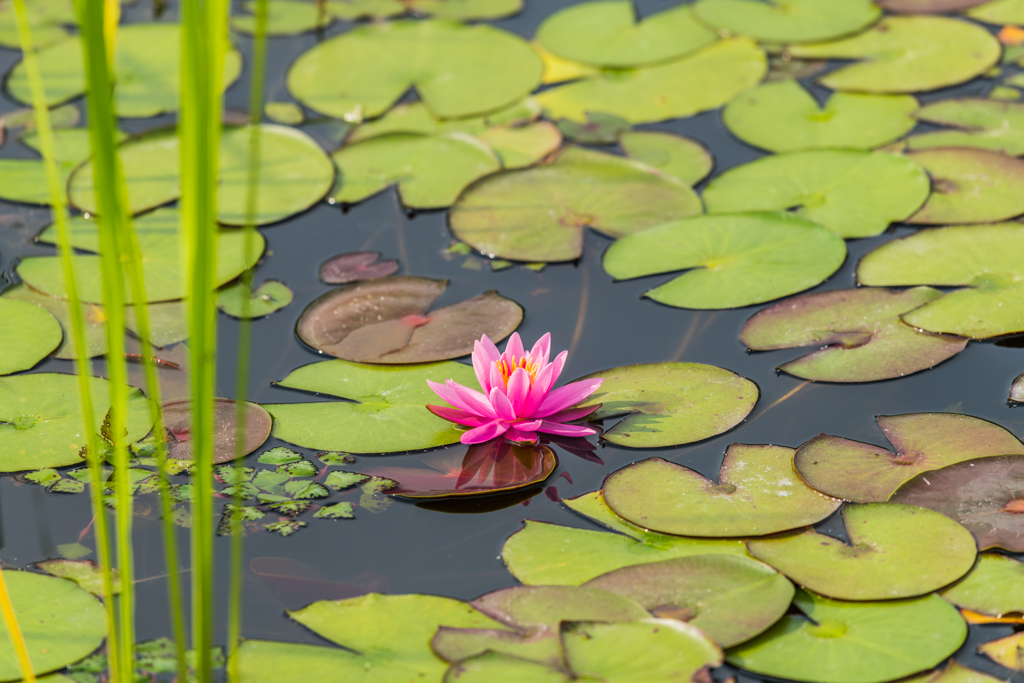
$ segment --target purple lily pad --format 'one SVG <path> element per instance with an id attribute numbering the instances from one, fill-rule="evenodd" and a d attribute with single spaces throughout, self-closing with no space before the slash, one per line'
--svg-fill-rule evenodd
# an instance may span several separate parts
<path id="1" fill-rule="evenodd" d="M 655 457 L 621 468 L 605 480 L 603 491 L 606 503 L 620 517 L 644 529 L 666 534 L 700 537 L 726 537 L 761 536 L 817 523 L 830 515 L 841 505 L 841 501 L 822 494 L 804 484 L 793 469 L 793 449 L 769 445 L 733 444 L 729 448 L 724 458 L 717 483 L 688 468 Z"/>
<path id="2" fill-rule="evenodd" d="M 954 519 L 972 532 L 982 550 L 998 547 L 1013 552 L 1024 552 L 1024 455 L 1019 454 L 992 456 L 963 461 L 935 471 L 921 473 L 903 484 L 891 497 L 891 502 L 904 503 L 934 510 Z"/>
<path id="3" fill-rule="evenodd" d="M 878 423 L 897 453 L 873 445 L 824 434 L 809 440 L 797 450 L 794 462 L 796 470 L 808 485 L 826 494 L 859 503 L 884 502 L 903 484 L 918 475 L 970 459 L 1011 453 L 1024 454 L 1024 445 L 1012 434 L 1000 426 L 980 418 L 952 413 L 917 413 L 893 416 L 877 416 Z"/>
<path id="4" fill-rule="evenodd" d="M 751 639 L 771 626 L 786 613 L 794 594 L 794 587 L 784 576 L 762 563 L 740 556 L 720 554 L 712 554 L 678 558 L 621 568 L 591 580 L 583 585 L 624 595 L 638 602 L 658 617 L 685 621 L 701 629 L 722 647 L 730 647 Z"/>
<path id="5" fill-rule="evenodd" d="M 269 438 L 272 426 L 272 419 L 269 413 L 259 405 L 247 402 L 246 417 L 245 442 L 241 453 L 236 452 L 235 440 L 236 436 L 237 401 L 219 398 L 215 399 L 214 410 L 215 414 L 214 435 L 215 449 L 213 459 L 214 463 L 222 463 L 253 452 Z M 187 400 L 164 402 L 163 407 L 168 457 L 183 460 L 193 460 L 192 440 L 191 403 Z"/>
<path id="6" fill-rule="evenodd" d="M 900 320 L 900 315 L 944 296 L 940 291 L 927 287 L 917 287 L 909 290 L 893 290 L 881 288 L 857 288 L 802 295 L 788 299 L 760 311 L 748 320 L 741 331 L 740 340 L 751 349 L 757 351 L 810 346 L 824 347 L 783 365 L 777 369 L 805 379 L 836 382 L 866 382 L 900 377 L 933 367 L 963 350 L 968 342 L 967 338 L 919 331 Z"/>
<path id="7" fill-rule="evenodd" d="M 430 306 L 445 290 L 448 281 L 404 276 L 398 276 L 373 280 L 338 288 L 315 300 L 304 311 L 297 324 L 297 335 L 308 345 L 324 353 L 353 362 L 392 364 L 424 363 L 452 359 L 472 353 L 474 342 L 484 334 L 497 342 L 511 334 L 522 320 L 523 312 L 519 305 L 492 290 L 474 298 L 428 313 Z"/>
<path id="8" fill-rule="evenodd" d="M 887 11 L 896 14 L 940 14 L 960 11 L 980 5 L 991 0 L 875 0 L 875 4 Z"/>
<path id="9" fill-rule="evenodd" d="M 1010 396 L 1010 400 L 1016 402 L 1024 403 L 1024 374 L 1022 374 L 1016 378 L 1011 387 Z"/>
<path id="10" fill-rule="evenodd" d="M 399 269 L 399 262 L 394 259 L 379 260 L 381 255 L 379 252 L 362 251 L 345 253 L 332 257 L 320 265 L 319 276 L 322 281 L 328 284 L 342 284 L 384 277 L 394 274 Z"/>
<path id="11" fill-rule="evenodd" d="M 539 445 L 527 446 L 508 443 L 503 437 L 480 444 L 471 445 L 463 456 L 442 454 L 422 458 L 426 468 L 404 467 L 379 467 L 363 470 L 368 474 L 398 482 L 398 486 L 387 490 L 386 494 L 412 498 L 437 498 L 491 494 L 519 489 L 541 483 L 549 477 L 557 466 L 557 460 L 552 449 Z"/>

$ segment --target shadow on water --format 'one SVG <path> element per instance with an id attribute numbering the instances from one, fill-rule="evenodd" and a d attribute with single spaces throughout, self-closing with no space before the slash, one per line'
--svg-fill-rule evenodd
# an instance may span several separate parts
<path id="1" fill-rule="evenodd" d="M 376 513 L 358 507 L 355 520 L 315 520 L 290 538 L 257 530 L 246 537 L 245 636 L 313 642 L 318 638 L 282 617 L 282 610 L 300 607 L 315 599 L 344 597 L 368 590 L 435 593 L 466 599 L 515 582 L 498 557 L 504 541 L 526 518 L 579 526 L 592 525 L 556 501 L 597 489 L 608 474 L 626 464 L 656 455 L 716 477 L 726 447 L 733 442 L 795 446 L 823 432 L 887 447 L 874 415 L 950 410 L 989 419 L 1024 437 L 1024 410 L 1011 410 L 1005 402 L 1010 382 L 1024 367 L 1021 343 L 971 343 L 963 353 L 931 370 L 897 380 L 856 385 L 814 384 L 775 371 L 775 367 L 801 354 L 796 349 L 750 354 L 738 340 L 739 329 L 758 308 L 702 312 L 670 308 L 642 298 L 642 293 L 668 276 L 613 283 L 599 261 L 610 240 L 588 230 L 579 263 L 551 265 L 539 272 L 517 267 L 493 273 L 483 257 L 445 252 L 452 240 L 444 212 L 429 211 L 407 216 L 392 189 L 345 210 L 324 203 L 281 224 L 265 228 L 268 255 L 255 272 L 255 282 L 278 278 L 295 291 L 293 304 L 253 324 L 252 401 L 285 403 L 309 400 L 307 395 L 272 386 L 294 368 L 322 359 L 294 336 L 295 324 L 305 305 L 332 288 L 318 280 L 317 269 L 326 256 L 369 249 L 401 261 L 400 273 L 451 280 L 436 308 L 494 289 L 523 305 L 526 315 L 519 331 L 528 343 L 550 330 L 555 350 L 574 347 L 563 375 L 567 379 L 625 364 L 678 360 L 718 365 L 755 381 L 762 396 L 748 419 L 733 431 L 687 447 L 639 451 L 603 444 L 590 459 L 557 449 L 561 464 L 545 485 L 475 501 L 412 502 L 395 500 Z M 4 476 L 0 480 L 0 557 L 6 565 L 21 567 L 54 555 L 58 545 L 76 543 L 91 523 L 87 496 L 43 495 L 39 488 Z M 139 591 L 138 635 L 142 639 L 167 635 L 167 622 L 159 523 L 154 498 L 139 498 L 135 537 Z M 4 204 L 0 210 L 0 288 L 11 282 L 17 257 L 52 252 L 28 240 L 46 223 L 44 211 Z M 641 128 L 670 131 L 695 138 L 714 152 L 717 173 L 762 155 L 729 135 L 715 111 L 690 118 Z M 308 36 L 270 39 L 267 91 L 270 100 L 287 98 L 283 77 L 289 63 L 317 40 Z M 857 259 L 873 247 L 911 230 L 898 227 L 879 237 L 848 242 L 849 256 L 842 269 L 815 291 L 852 287 Z M 493 23 L 524 35 L 567 0 L 529 0 L 522 15 Z M 974 627 L 958 658 L 971 667 L 995 670 L 973 650 L 977 643 L 1011 633 L 1011 626 Z M 226 359 L 236 343 L 236 321 L 220 316 L 220 346 Z M 359 456 L 356 464 L 410 465 L 417 456 Z M 989 85 L 978 81 L 921 99 L 984 93 Z M 228 106 L 244 110 L 247 88 L 245 75 L 228 93 Z M 220 395 L 230 395 L 234 383 L 231 363 L 220 362 Z M 74 372 L 70 362 L 50 359 L 35 371 Z M 676 4 L 665 0 L 637 2 L 642 15 Z M 15 140 L 7 140 L 0 151 L 6 157 L 29 155 Z M 842 536 L 842 522 L 835 516 L 818 525 L 826 532 Z M 170 122 L 164 117 L 125 124 L 133 131 Z M 218 566 L 227 567 L 227 538 L 218 540 Z M 14 52 L 0 50 L 0 68 L 7 69 L 17 60 Z M 128 15 L 148 19 L 146 6 L 139 4 Z M 222 629 L 227 591 L 221 589 L 219 611 Z M 325 32 L 330 35 L 350 28 L 340 21 Z M 20 106 L 6 98 L 0 104 L 4 112 Z M 236 41 L 246 54 L 251 44 L 244 35 Z M 181 529 L 181 548 L 188 548 L 186 530 Z M 286 445 L 271 438 L 264 448 Z"/>

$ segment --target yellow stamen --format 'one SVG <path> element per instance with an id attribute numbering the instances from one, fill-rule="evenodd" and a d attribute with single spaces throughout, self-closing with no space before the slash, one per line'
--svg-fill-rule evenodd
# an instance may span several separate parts
<path id="1" fill-rule="evenodd" d="M 506 387 L 510 378 L 517 368 L 524 368 L 530 375 L 530 386 L 532 387 L 539 369 L 539 365 L 534 361 L 526 357 L 520 358 L 513 357 L 510 363 L 504 359 L 497 361 L 496 366 Z"/>

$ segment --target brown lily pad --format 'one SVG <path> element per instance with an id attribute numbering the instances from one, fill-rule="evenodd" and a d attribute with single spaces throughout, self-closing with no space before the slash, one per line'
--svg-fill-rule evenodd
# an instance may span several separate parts
<path id="1" fill-rule="evenodd" d="M 1024 160 L 995 151 L 962 147 L 923 150 L 907 154 L 908 158 L 925 168 L 932 180 L 932 193 L 921 209 L 905 221 L 914 224 L 955 224 L 996 222 L 1024 213 Z"/>
<path id="2" fill-rule="evenodd" d="M 386 494 L 412 498 L 436 498 L 492 494 L 514 490 L 539 484 L 550 476 L 558 465 L 554 452 L 546 446 L 512 444 L 502 437 L 484 443 L 471 445 L 464 455 L 443 453 L 422 458 L 425 467 L 376 467 L 363 470 L 366 474 L 396 481 L 398 486 L 387 490 Z"/>
<path id="3" fill-rule="evenodd" d="M 983 4 L 990 0 L 875 0 L 875 4 L 888 12 L 895 14 L 941 14 L 965 10 Z"/>
<path id="4" fill-rule="evenodd" d="M 823 493 L 859 503 L 884 502 L 902 485 L 916 476 L 969 459 L 1011 453 L 1024 454 L 1024 445 L 1012 434 L 998 425 L 976 417 L 951 413 L 917 413 L 892 416 L 877 416 L 878 424 L 895 448 L 896 453 L 873 445 L 825 434 L 809 440 L 797 450 L 794 462 L 796 469 L 805 482 Z"/>
<path id="5" fill-rule="evenodd" d="M 246 402 L 246 415 L 245 444 L 240 454 L 236 449 L 237 401 L 219 398 L 215 402 L 214 439 L 215 447 L 213 463 L 222 463 L 253 452 L 269 438 L 272 426 L 272 419 L 269 413 L 259 405 Z M 193 460 L 192 439 L 192 423 L 190 414 L 191 404 L 188 400 L 164 402 L 162 410 L 164 417 L 168 457 L 181 460 Z"/>
<path id="6" fill-rule="evenodd" d="M 1010 400 L 1015 402 L 1024 403 L 1024 374 L 1022 374 L 1016 378 L 1011 387 L 1010 396 Z"/>
<path id="7" fill-rule="evenodd" d="M 752 350 L 760 351 L 809 346 L 820 347 L 812 353 L 782 365 L 778 369 L 804 379 L 835 382 L 866 382 L 900 377 L 933 367 L 964 349 L 969 339 L 959 336 L 936 334 L 920 331 L 903 322 L 900 316 L 944 295 L 939 291 L 926 286 L 907 290 L 893 290 L 881 288 L 859 288 L 808 294 L 790 298 L 760 311 L 747 321 L 740 334 L 740 340 Z"/>
<path id="8" fill-rule="evenodd" d="M 966 460 L 935 471 L 921 473 L 901 486 L 892 496 L 891 501 L 932 509 L 956 520 L 974 534 L 982 550 L 999 547 L 1012 552 L 1024 552 L 1024 456 L 1019 453 Z"/>
<path id="9" fill-rule="evenodd" d="M 472 352 L 474 342 L 484 334 L 496 342 L 511 334 L 522 320 L 523 312 L 519 305 L 492 290 L 474 298 L 428 313 L 431 305 L 445 290 L 448 281 L 404 276 L 372 280 L 336 289 L 310 303 L 299 319 L 296 330 L 302 341 L 321 352 L 353 362 L 393 364 L 425 363 L 456 358 Z"/>
<path id="10" fill-rule="evenodd" d="M 380 252 L 363 251 L 346 253 L 335 256 L 322 263 L 319 270 L 319 276 L 322 281 L 328 284 L 342 284 L 384 277 L 394 274 L 399 268 L 398 260 L 392 259 L 380 260 Z"/>

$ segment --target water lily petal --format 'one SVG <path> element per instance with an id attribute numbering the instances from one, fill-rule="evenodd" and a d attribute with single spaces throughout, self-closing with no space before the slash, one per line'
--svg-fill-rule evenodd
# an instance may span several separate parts
<path id="1" fill-rule="evenodd" d="M 527 444 L 532 444 L 537 442 L 538 438 L 534 431 L 523 431 L 511 426 L 505 434 L 505 438 L 516 443 Z"/>
<path id="2" fill-rule="evenodd" d="M 486 424 L 492 420 L 492 418 L 476 415 L 462 410 L 431 405 L 427 404 L 426 407 L 430 412 L 439 417 L 457 424 L 472 427 L 477 427 Z"/>
<path id="3" fill-rule="evenodd" d="M 495 362 L 500 359 L 501 354 L 492 340 L 485 334 L 475 343 L 475 348 L 479 345 L 482 356 L 490 362 Z"/>
<path id="4" fill-rule="evenodd" d="M 563 423 L 570 422 L 581 419 L 591 414 L 601 407 L 601 404 L 593 404 L 595 405 L 578 408 L 571 408 L 546 417 L 546 421 Z"/>
<path id="5" fill-rule="evenodd" d="M 501 374 L 496 365 L 492 363 L 489 370 L 489 378 L 487 386 L 486 384 L 485 394 L 489 395 L 491 390 L 494 388 L 498 388 L 504 392 L 505 388 L 505 382 L 501 375 Z"/>
<path id="6" fill-rule="evenodd" d="M 493 387 L 489 399 L 497 418 L 510 422 L 517 421 L 517 416 L 509 399 L 498 387 Z"/>
<path id="7" fill-rule="evenodd" d="M 567 351 L 561 351 L 550 364 L 551 370 L 551 377 L 550 382 L 546 388 L 545 386 L 545 391 L 549 391 L 553 388 L 559 377 L 564 367 L 567 357 Z"/>
<path id="8" fill-rule="evenodd" d="M 542 367 L 548 363 L 550 351 L 550 343 L 551 337 L 550 333 L 545 333 L 533 346 L 529 354 L 530 359 Z"/>
<path id="9" fill-rule="evenodd" d="M 529 432 L 536 431 L 542 423 L 542 420 L 521 420 L 513 425 L 517 430 Z"/>
<path id="10" fill-rule="evenodd" d="M 602 377 L 571 383 L 552 391 L 547 397 L 533 416 L 538 417 L 548 417 L 580 402 L 596 391 L 603 381 Z"/>
<path id="11" fill-rule="evenodd" d="M 473 429 L 462 434 L 461 441 L 464 444 L 468 444 L 483 443 L 503 434 L 509 429 L 509 423 L 498 420 L 494 420 L 484 425 Z"/>
<path id="12" fill-rule="evenodd" d="M 428 386 L 443 400 L 456 408 L 472 414 L 478 413 L 466 402 L 462 399 L 456 391 L 446 384 L 442 384 L 427 380 Z M 453 382 L 449 379 L 448 382 Z"/>
<path id="13" fill-rule="evenodd" d="M 520 337 L 517 332 L 513 332 L 506 345 L 504 356 L 511 364 L 515 358 L 523 358 L 525 355 L 524 347 Z"/>
<path id="14" fill-rule="evenodd" d="M 526 406 L 530 395 L 531 383 L 531 378 L 529 372 L 523 368 L 517 368 L 509 379 L 505 393 L 511 403 L 512 409 L 516 416 L 524 416 L 523 410 Z"/>
<path id="15" fill-rule="evenodd" d="M 573 437 L 588 436 L 597 432 L 593 428 L 577 425 L 570 425 L 551 422 L 544 420 L 537 431 L 547 433 Z"/>
<path id="16" fill-rule="evenodd" d="M 477 391 L 456 383 L 452 380 L 446 380 L 446 386 L 454 390 L 462 401 L 468 411 L 473 413 L 490 417 L 497 417 L 493 407 L 485 395 Z"/>

